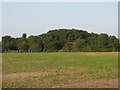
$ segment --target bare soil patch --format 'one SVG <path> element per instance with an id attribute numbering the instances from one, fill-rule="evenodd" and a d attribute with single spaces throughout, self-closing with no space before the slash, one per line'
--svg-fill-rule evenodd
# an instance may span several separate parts
<path id="1" fill-rule="evenodd" d="M 118 79 L 102 80 L 98 79 L 99 80 L 95 80 L 81 81 L 79 82 L 69 81 L 69 83 L 64 85 L 58 86 L 52 86 L 52 88 L 118 88 Z"/>
<path id="2" fill-rule="evenodd" d="M 91 52 L 85 52 L 82 54 L 87 55 L 106 55 L 110 54 L 111 55 L 116 55 L 114 56 L 118 55 L 118 52 L 93 52 L 95 53 Z"/>
<path id="3" fill-rule="evenodd" d="M 73 79 L 69 79 L 67 82 L 62 84 L 63 83 L 61 83 L 57 85 L 53 85 L 47 88 L 118 88 L 118 79 L 108 79 L 110 80 L 100 79 L 91 80 L 87 79 L 89 80 L 86 79 L 85 81 L 76 81 Z M 48 73 L 55 74 L 56 69 L 50 69 L 50 70 L 43 72 L 24 72 L 20 73 L 22 72 L 7 74 L 8 75 L 3 74 L 2 76 L 3 76 L 2 80 L 3 78 L 3 82 L 6 81 L 17 81 L 21 82 L 25 77 L 34 76 L 44 75 L 43 76 L 46 74 L 50 74 Z M 47 84 L 47 81 L 42 80 L 45 82 L 42 82 Z M 40 83 L 38 82 L 39 83 L 35 82 L 35 86 L 36 85 Z M 66 73 L 72 73 L 74 72 L 69 72 L 69 71 Z M 38 88 L 40 87 L 38 86 L 37 86 Z M 63 72 L 64 74 L 64 69 Z M 82 70 L 84 70 L 83 68 Z"/>
<path id="4" fill-rule="evenodd" d="M 101 54 L 95 53 L 84 53 L 84 55 L 99 55 Z"/>
<path id="5" fill-rule="evenodd" d="M 19 78 L 17 77 L 24 78 L 30 76 L 35 76 L 47 74 L 52 73 L 50 74 L 55 74 L 55 72 L 59 70 L 55 69 L 48 69 L 47 71 L 43 71 L 33 72 L 20 72 L 7 74 L 2 74 L 2 77 L 6 79 L 9 78 Z M 59 72 L 64 73 L 69 73 L 67 74 L 74 73 L 87 70 L 89 69 L 85 68 L 78 68 L 74 70 L 70 70 L 70 72 L 68 69 L 64 70 L 65 69 L 60 69 Z M 73 68 L 75 67 L 68 67 L 72 69 Z"/>
<path id="6" fill-rule="evenodd" d="M 35 76 L 47 74 L 49 72 L 21 72 L 23 73 L 19 72 L 17 73 L 13 73 L 5 75 L 5 74 L 2 75 L 3 79 L 3 81 L 5 81 L 9 79 L 10 80 L 16 80 L 16 78 L 19 78 L 24 79 L 26 77 L 31 76 Z"/>
<path id="7" fill-rule="evenodd" d="M 5 81 L 9 80 L 16 81 L 18 77 L 19 78 L 22 80 L 27 77 L 32 76 L 36 76 L 48 74 L 55 74 L 55 72 L 59 70 L 55 69 L 49 69 L 49 70 L 42 72 L 43 71 L 35 72 L 21 72 L 6 74 L 2 74 L 3 79 L 1 80 Z M 67 74 L 76 73 L 84 70 L 88 70 L 85 68 L 79 68 L 81 69 L 72 70 L 72 71 L 60 69 L 59 72 L 62 73 L 69 73 Z"/>
<path id="8" fill-rule="evenodd" d="M 30 62 L 40 63 L 42 63 L 45 62 L 41 60 L 39 61 L 34 60 Z"/>

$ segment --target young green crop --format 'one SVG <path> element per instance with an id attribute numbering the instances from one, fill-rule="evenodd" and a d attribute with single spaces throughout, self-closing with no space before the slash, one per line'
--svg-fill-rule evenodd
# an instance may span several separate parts
<path id="1" fill-rule="evenodd" d="M 80 52 L 82 53 L 3 53 L 2 56 L 2 64 L 3 82 L 3 87 L 39 87 L 37 88 L 44 87 L 51 87 L 55 85 L 55 86 L 64 87 L 64 84 L 74 83 L 78 82 L 82 82 L 92 80 L 102 80 L 116 79 L 118 76 L 118 53 L 116 52 L 94 52 L 84 53 Z M 9 75 L 12 74 L 17 76 L 18 74 L 18 77 L 10 77 L 5 79 L 4 75 Z M 106 87 L 108 87 L 107 84 L 102 83 Z M 24 73 L 29 76 L 22 76 Z M 23 77 L 20 77 L 20 73 L 21 74 L 21 76 Z M 10 81 L 13 80 L 12 82 Z"/>

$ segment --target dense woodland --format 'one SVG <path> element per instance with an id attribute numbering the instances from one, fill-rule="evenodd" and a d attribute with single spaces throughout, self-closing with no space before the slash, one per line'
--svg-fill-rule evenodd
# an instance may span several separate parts
<path id="1" fill-rule="evenodd" d="M 89 33 L 86 31 L 74 29 L 59 29 L 57 30 L 51 30 L 46 33 L 47 34 L 43 34 L 36 36 L 34 36 L 32 35 L 27 38 L 27 35 L 24 33 L 21 38 L 16 38 L 9 36 L 3 36 L 2 39 L 2 52 L 14 51 L 21 52 L 107 52 L 118 51 L 119 49 L 118 47 L 120 46 L 118 38 L 117 38 L 114 36 L 108 36 L 107 34 L 103 33 L 99 34 L 93 33 Z M 1 47 L 1 42 L 0 45 Z"/>

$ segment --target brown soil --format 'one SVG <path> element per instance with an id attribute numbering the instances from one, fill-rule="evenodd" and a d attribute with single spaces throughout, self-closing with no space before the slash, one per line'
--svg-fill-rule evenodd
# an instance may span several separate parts
<path id="1" fill-rule="evenodd" d="M 13 73 L 5 75 L 5 74 L 2 75 L 3 79 L 3 82 L 5 80 L 6 81 L 8 79 L 21 78 L 21 79 L 29 76 L 35 76 L 47 74 L 49 72 L 21 72 L 23 73 L 19 72 L 17 73 Z"/>
<path id="2" fill-rule="evenodd" d="M 54 85 L 50 87 L 47 88 L 118 88 L 118 79 L 111 79 L 107 80 L 103 79 L 105 80 L 101 79 L 93 80 L 79 81 L 74 81 L 74 78 L 73 80 L 71 79 L 67 81 L 67 83 L 55 85 L 54 87 Z M 55 74 L 55 70 L 57 69 L 51 69 L 47 72 L 24 72 L 20 73 L 22 72 L 17 73 L 13 73 L 5 75 L 5 74 L 2 75 L 3 79 L 2 77 L 3 82 L 6 81 L 19 81 L 17 80 L 21 81 L 26 77 L 33 76 L 44 75 L 50 73 Z M 44 82 L 47 83 L 47 82 L 48 81 Z M 69 73 L 68 71 L 67 73 Z"/>
<path id="3" fill-rule="evenodd" d="M 101 54 L 95 53 L 84 53 L 84 55 L 99 55 Z"/>
<path id="4" fill-rule="evenodd" d="M 77 88 L 118 88 L 118 79 L 102 80 L 98 79 L 99 80 L 91 80 L 80 82 L 82 81 L 75 83 L 68 84 L 61 86 L 64 87 Z M 54 89 L 54 86 L 53 87 Z"/>
<path id="5" fill-rule="evenodd" d="M 41 60 L 39 61 L 34 60 L 30 62 L 42 63 L 45 62 Z"/>

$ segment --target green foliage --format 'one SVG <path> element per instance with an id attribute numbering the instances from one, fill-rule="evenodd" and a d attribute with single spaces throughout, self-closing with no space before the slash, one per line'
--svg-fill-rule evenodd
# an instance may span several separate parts
<path id="1" fill-rule="evenodd" d="M 69 52 L 72 51 L 72 47 L 73 43 L 71 42 L 67 42 L 62 49 L 65 51 Z"/>
<path id="2" fill-rule="evenodd" d="M 74 42 L 72 44 L 72 51 L 79 51 L 79 47 L 78 49 L 77 44 L 78 43 Z"/>
<path id="3" fill-rule="evenodd" d="M 110 51 L 118 51 L 119 40 L 114 36 L 110 36 L 108 39 L 108 43 L 107 47 L 108 47 Z"/>
<path id="4" fill-rule="evenodd" d="M 22 40 L 21 38 L 21 42 L 19 42 L 17 46 L 20 51 L 23 52 L 27 52 L 28 50 L 28 42 L 26 40 Z"/>
<path id="5" fill-rule="evenodd" d="M 43 44 L 41 38 L 36 36 L 32 36 L 28 37 L 28 40 L 29 50 L 33 52 L 39 52 L 43 50 Z"/>
<path id="6" fill-rule="evenodd" d="M 35 52 L 56 52 L 62 49 L 67 52 L 73 51 L 76 52 L 90 52 L 88 51 L 97 52 L 101 52 L 114 51 L 118 51 L 120 46 L 119 40 L 114 36 L 108 36 L 107 34 L 103 33 L 99 34 L 93 33 L 89 33 L 86 31 L 74 29 L 60 29 L 56 30 L 51 30 L 45 34 L 40 35 L 36 36 L 30 36 L 27 38 L 25 37 L 27 37 L 26 33 L 23 33 L 22 37 L 18 38 L 13 38 L 9 36 L 3 36 L 2 39 L 2 51 L 4 52 L 10 50 L 18 50 L 24 52 L 28 51 Z"/>
<path id="7" fill-rule="evenodd" d="M 28 41 L 26 37 L 25 38 L 26 35 L 24 33 L 22 38 L 18 38 L 17 41 L 17 46 L 19 51 L 22 52 L 28 52 Z"/>
<path id="8" fill-rule="evenodd" d="M 15 38 L 9 37 L 11 36 L 3 36 L 2 39 L 2 51 L 4 52 L 5 51 L 12 50 L 16 50 L 17 48 Z"/>
<path id="9" fill-rule="evenodd" d="M 2 52 L 2 42 L 0 42 L 0 52 Z"/>
<path id="10" fill-rule="evenodd" d="M 93 51 L 91 47 L 92 46 L 86 46 L 82 48 L 82 51 L 85 52 L 89 52 Z"/>
<path id="11" fill-rule="evenodd" d="M 79 51 L 82 51 L 82 48 L 85 47 L 86 44 L 84 39 L 82 39 L 78 38 L 76 41 L 76 45 Z"/>
<path id="12" fill-rule="evenodd" d="M 25 33 L 23 33 L 22 38 L 26 38 L 27 36 L 27 34 Z"/>

